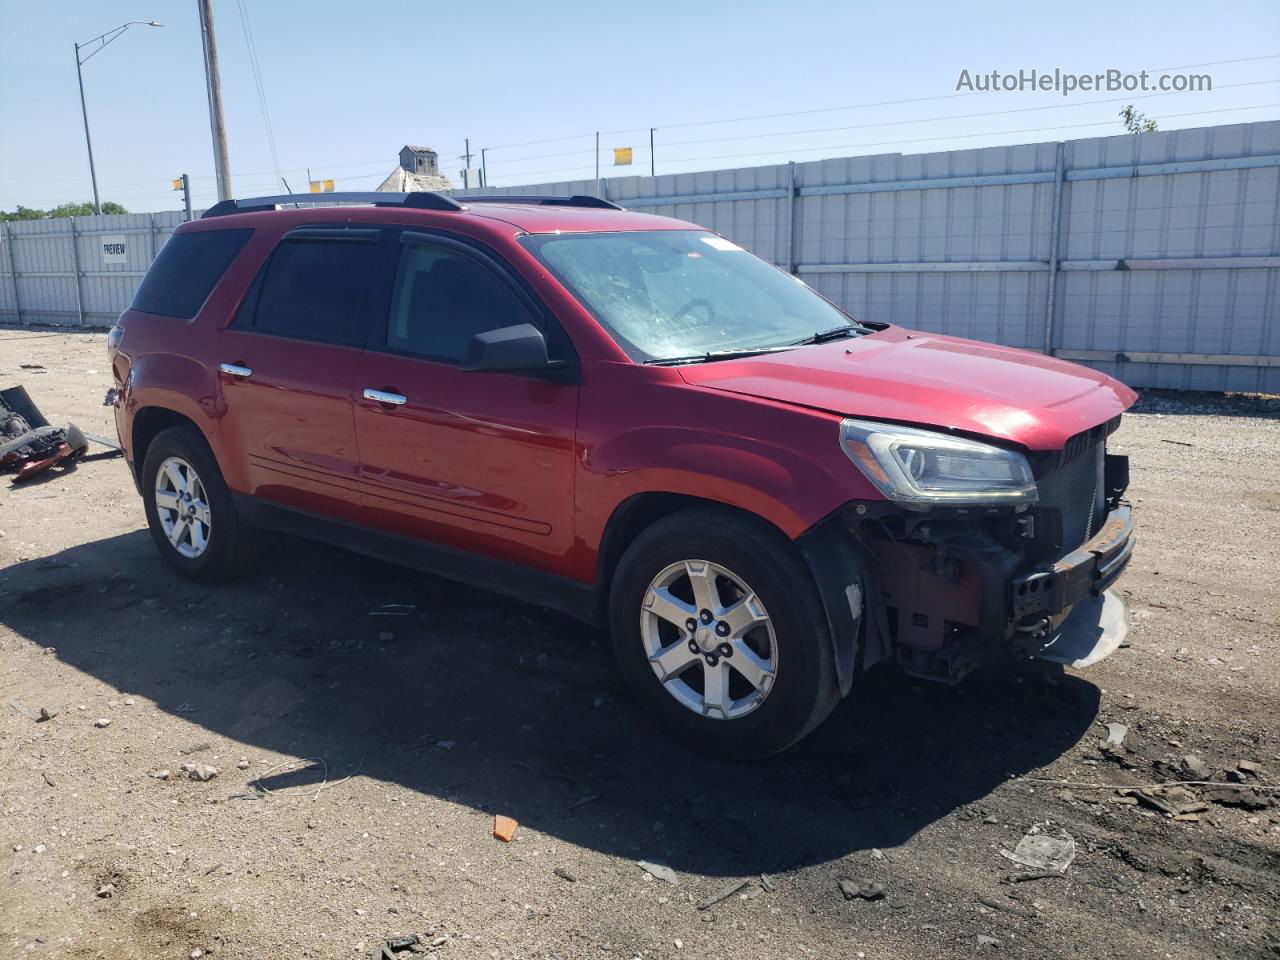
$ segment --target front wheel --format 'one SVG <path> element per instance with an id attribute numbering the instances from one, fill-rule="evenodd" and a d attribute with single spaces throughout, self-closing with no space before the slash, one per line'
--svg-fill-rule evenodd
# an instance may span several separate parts
<path id="1" fill-rule="evenodd" d="M 692 748 L 719 755 L 745 757 L 775 754 L 797 741 L 824 720 L 839 699 L 829 632 L 815 585 L 793 544 L 764 522 L 723 509 L 694 509 L 671 515 L 642 532 L 625 552 L 614 577 L 610 598 L 611 632 L 621 669 L 638 698 L 655 710 L 669 730 Z"/>

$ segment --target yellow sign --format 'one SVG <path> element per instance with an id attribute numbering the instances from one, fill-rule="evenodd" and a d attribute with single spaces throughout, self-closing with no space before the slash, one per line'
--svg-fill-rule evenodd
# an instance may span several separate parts
<path id="1" fill-rule="evenodd" d="M 633 147 L 616 147 L 614 150 L 614 165 L 631 165 L 633 161 Z"/>
<path id="2" fill-rule="evenodd" d="M 326 179 L 322 180 L 314 180 L 309 182 L 310 193 L 329 192 L 334 192 L 335 188 L 335 181 L 332 179 Z"/>
<path id="3" fill-rule="evenodd" d="M 183 181 L 181 178 L 177 178 L 172 181 L 173 186 L 173 190 L 179 191 L 183 190 Z"/>

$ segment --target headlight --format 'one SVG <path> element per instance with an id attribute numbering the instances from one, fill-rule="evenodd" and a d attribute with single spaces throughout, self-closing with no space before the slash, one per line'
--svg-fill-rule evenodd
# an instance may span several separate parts
<path id="1" fill-rule="evenodd" d="M 931 431 L 851 419 L 841 422 L 840 440 L 843 450 L 887 499 L 908 505 L 1029 505 L 1037 502 L 1037 492 L 1030 465 L 1021 453 Z"/>

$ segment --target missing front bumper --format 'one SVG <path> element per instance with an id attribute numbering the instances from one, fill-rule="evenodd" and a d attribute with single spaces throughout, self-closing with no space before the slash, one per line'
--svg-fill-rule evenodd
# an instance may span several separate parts
<path id="1" fill-rule="evenodd" d="M 912 537 L 881 537 L 870 540 L 881 588 L 869 594 L 883 596 L 886 626 L 884 650 L 910 673 L 945 682 L 956 682 L 979 665 L 1021 657 L 1043 657 L 1083 667 L 1100 661 L 1124 643 L 1129 631 L 1124 602 L 1109 590 L 1131 560 L 1135 540 L 1130 506 L 1114 500 L 1096 535 L 1075 550 L 1051 562 L 1028 566 L 1023 553 L 993 532 L 991 517 L 956 516 L 928 519 L 911 530 Z"/>

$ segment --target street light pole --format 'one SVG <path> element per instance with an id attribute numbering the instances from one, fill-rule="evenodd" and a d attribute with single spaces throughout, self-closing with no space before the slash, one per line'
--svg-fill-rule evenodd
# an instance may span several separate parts
<path id="1" fill-rule="evenodd" d="M 82 112 L 93 190 L 94 210 L 95 214 L 101 214 L 101 207 L 89 127 L 84 89 L 82 68 L 83 64 L 120 36 L 131 26 L 136 24 L 158 27 L 163 25 L 155 21 L 130 21 L 82 44 L 78 43 L 74 44 Z M 82 59 L 81 50 L 95 43 L 100 45 Z"/>
<path id="2" fill-rule="evenodd" d="M 101 214 L 101 208 L 94 161 L 84 92 L 82 68 L 82 62 L 79 54 L 80 46 L 77 42 L 75 48 L 80 96 L 86 141 L 93 191 L 94 214 Z"/>

